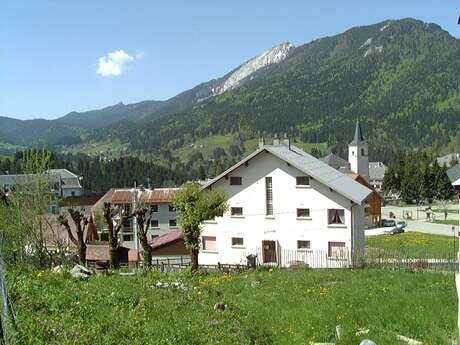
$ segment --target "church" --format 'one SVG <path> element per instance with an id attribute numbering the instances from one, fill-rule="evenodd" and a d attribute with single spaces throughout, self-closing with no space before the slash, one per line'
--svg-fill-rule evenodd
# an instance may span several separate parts
<path id="1" fill-rule="evenodd" d="M 347 175 L 363 185 L 373 190 L 373 194 L 367 201 L 365 205 L 365 223 L 366 227 L 379 226 L 381 219 L 381 207 L 382 199 L 380 195 L 370 184 L 368 149 L 368 144 L 364 137 L 360 122 L 357 120 L 353 139 L 348 146 L 348 161 L 331 152 L 320 160 L 337 170 Z"/>

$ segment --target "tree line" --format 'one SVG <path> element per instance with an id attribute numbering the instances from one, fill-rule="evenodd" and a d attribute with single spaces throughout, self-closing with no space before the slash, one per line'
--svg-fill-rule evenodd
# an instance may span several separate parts
<path id="1" fill-rule="evenodd" d="M 426 201 L 441 200 L 449 200 L 453 198 L 455 192 L 447 175 L 447 165 L 440 166 L 435 158 L 423 152 L 404 152 L 396 154 L 395 158 L 391 160 L 389 164 L 383 180 L 383 191 L 388 194 L 398 195 L 403 200 L 408 203 L 418 203 Z"/>

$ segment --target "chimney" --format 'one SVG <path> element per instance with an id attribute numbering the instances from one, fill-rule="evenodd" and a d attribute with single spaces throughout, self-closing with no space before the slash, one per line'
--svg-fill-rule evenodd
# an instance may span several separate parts
<path id="1" fill-rule="evenodd" d="M 262 149 L 265 145 L 265 140 L 262 136 L 260 139 L 259 137 L 259 149 Z"/>
<path id="2" fill-rule="evenodd" d="M 276 133 L 274 136 L 273 142 L 273 146 L 278 146 L 280 145 L 280 141 Z"/>
<path id="3" fill-rule="evenodd" d="M 287 135 L 288 134 L 284 133 L 283 144 L 290 149 L 290 140 Z"/>

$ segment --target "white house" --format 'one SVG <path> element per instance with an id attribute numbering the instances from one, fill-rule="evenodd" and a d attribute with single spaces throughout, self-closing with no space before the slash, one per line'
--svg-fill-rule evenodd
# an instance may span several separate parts
<path id="1" fill-rule="evenodd" d="M 222 216 L 203 223 L 202 230 L 202 248 L 199 255 L 199 264 L 246 264 L 246 255 L 255 254 L 260 264 L 288 266 L 302 264 L 313 266 L 343 267 L 343 263 L 336 258 L 364 249 L 364 203 L 371 194 L 371 190 L 298 148 L 290 145 L 289 139 L 275 139 L 271 145 L 265 145 L 262 141 L 257 150 L 206 184 L 204 188 L 222 188 L 228 195 L 229 210 Z"/>

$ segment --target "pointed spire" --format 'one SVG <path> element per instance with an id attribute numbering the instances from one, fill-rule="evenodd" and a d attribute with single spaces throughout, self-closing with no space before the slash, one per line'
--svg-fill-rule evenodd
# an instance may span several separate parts
<path id="1" fill-rule="evenodd" d="M 362 129 L 360 124 L 359 119 L 357 119 L 356 124 L 355 132 L 353 141 L 348 145 L 357 145 L 365 141 L 362 133 Z"/>

